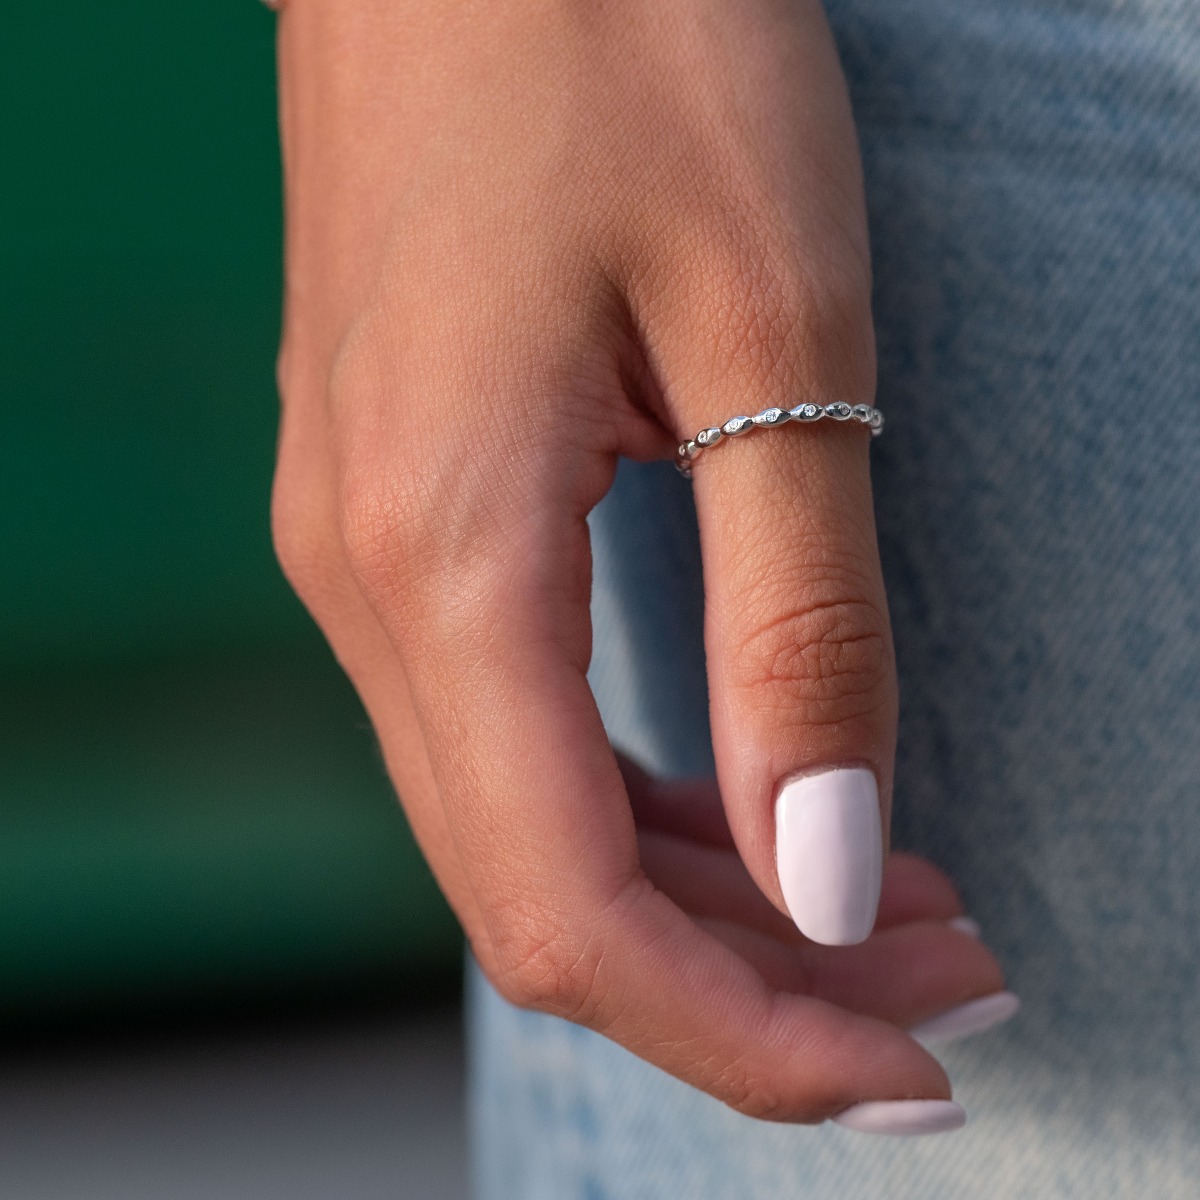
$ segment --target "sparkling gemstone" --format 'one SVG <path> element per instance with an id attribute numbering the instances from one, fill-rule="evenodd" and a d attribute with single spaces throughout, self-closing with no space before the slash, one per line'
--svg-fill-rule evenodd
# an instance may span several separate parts
<path id="1" fill-rule="evenodd" d="M 786 410 L 776 407 L 764 410 L 754 418 L 754 423 L 759 426 L 769 427 L 785 423 L 790 417 L 790 413 Z"/>

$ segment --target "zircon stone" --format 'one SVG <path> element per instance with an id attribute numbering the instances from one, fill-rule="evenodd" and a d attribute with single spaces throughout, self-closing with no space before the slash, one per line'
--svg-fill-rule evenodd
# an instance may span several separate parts
<path id="1" fill-rule="evenodd" d="M 754 417 L 754 424 L 763 427 L 771 427 L 784 423 L 790 419 L 790 413 L 786 410 L 777 407 L 773 407 L 763 411 Z"/>

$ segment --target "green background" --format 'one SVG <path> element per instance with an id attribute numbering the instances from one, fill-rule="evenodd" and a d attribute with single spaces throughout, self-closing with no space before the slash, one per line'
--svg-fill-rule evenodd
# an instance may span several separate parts
<path id="1" fill-rule="evenodd" d="M 360 989 L 385 980 L 420 990 L 452 975 L 460 953 L 456 929 L 412 843 L 356 698 L 277 568 L 269 542 L 268 501 L 276 419 L 273 361 L 279 326 L 281 224 L 271 14 L 251 0 L 121 0 L 115 5 L 63 0 L 53 5 L 22 5 L 0 21 L 0 739 L 0 1020 L 128 1007 Z"/>

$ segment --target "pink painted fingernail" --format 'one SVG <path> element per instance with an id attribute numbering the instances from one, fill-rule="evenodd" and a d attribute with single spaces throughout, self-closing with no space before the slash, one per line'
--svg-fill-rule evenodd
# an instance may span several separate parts
<path id="1" fill-rule="evenodd" d="M 955 1102 L 946 1100 L 894 1100 L 864 1102 L 852 1106 L 832 1118 L 835 1123 L 858 1132 L 904 1136 L 915 1136 L 952 1131 L 961 1128 L 967 1119 L 965 1110 Z"/>
<path id="2" fill-rule="evenodd" d="M 982 939 L 982 929 L 978 922 L 968 916 L 959 916 L 950 919 L 947 924 L 956 929 L 975 938 Z"/>
<path id="3" fill-rule="evenodd" d="M 793 779 L 782 786 L 776 801 L 776 855 L 779 880 L 790 915 L 802 933 L 819 944 L 844 945 L 864 941 L 874 926 L 880 891 L 882 867 L 882 826 L 874 772 L 864 768 L 839 768 Z"/>
<path id="4" fill-rule="evenodd" d="M 1002 991 L 958 1005 L 909 1029 L 910 1036 L 920 1041 L 941 1042 L 957 1040 L 983 1031 L 1010 1019 L 1020 1009 L 1020 1000 L 1013 992 Z"/>

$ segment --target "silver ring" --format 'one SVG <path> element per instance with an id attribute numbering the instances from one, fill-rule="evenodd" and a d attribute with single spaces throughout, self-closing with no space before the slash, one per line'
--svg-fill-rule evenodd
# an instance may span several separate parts
<path id="1" fill-rule="evenodd" d="M 734 416 L 721 425 L 703 429 L 692 439 L 683 443 L 678 448 L 674 465 L 685 478 L 691 479 L 693 464 L 700 452 L 727 438 L 741 436 L 755 429 L 774 429 L 791 422 L 810 424 L 826 419 L 841 421 L 857 421 L 867 426 L 873 438 L 883 432 L 884 416 L 876 407 L 864 404 L 850 405 L 844 402 L 836 402 L 826 405 L 803 403 L 789 409 L 774 407 L 766 409 L 754 416 Z"/>

